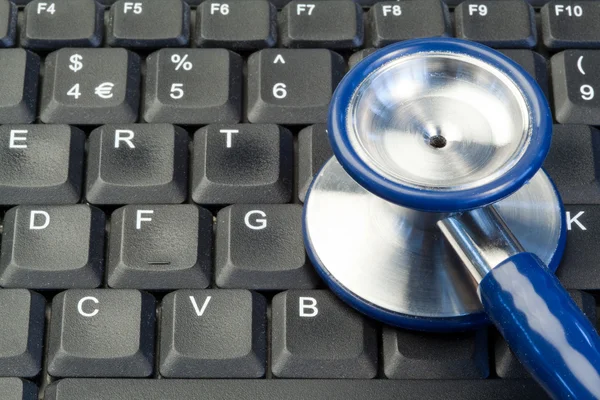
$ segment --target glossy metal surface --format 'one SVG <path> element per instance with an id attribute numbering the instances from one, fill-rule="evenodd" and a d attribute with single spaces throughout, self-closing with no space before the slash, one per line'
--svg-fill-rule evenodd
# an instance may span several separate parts
<path id="1" fill-rule="evenodd" d="M 394 59 L 372 73 L 359 84 L 347 110 L 347 130 L 351 144 L 362 159 L 381 175 L 389 179 L 417 188 L 453 191 L 481 186 L 493 181 L 513 168 L 529 144 L 531 132 L 529 108 L 520 90 L 512 80 L 498 69 L 476 58 L 463 54 L 424 52 Z"/>
<path id="2" fill-rule="evenodd" d="M 508 227 L 493 205 L 487 207 L 453 215 L 441 220 L 437 224 L 447 240 L 478 284 L 492 269 L 514 255 L 525 251 Z"/>
<path id="3" fill-rule="evenodd" d="M 534 257 L 528 253 L 522 253 L 510 258 L 495 268 L 481 281 L 480 292 L 484 308 L 521 362 L 548 393 L 555 399 L 600 399 L 600 339 L 594 327 L 573 301 L 557 279 Z"/>
<path id="4" fill-rule="evenodd" d="M 436 223 L 447 214 L 425 213 L 397 206 L 373 195 L 355 182 L 333 157 L 324 167 L 313 182 L 305 207 L 305 240 L 308 252 L 316 268 L 337 293 L 352 295 L 351 304 L 358 308 L 382 310 L 393 314 L 387 322 L 403 326 L 420 317 L 416 329 L 434 329 L 435 322 L 444 321 L 439 329 L 457 329 L 442 319 L 460 318 L 455 322 L 459 325 L 461 319 L 471 319 L 476 323 L 485 323 L 480 302 L 476 294 L 475 282 L 447 242 Z M 544 172 L 540 171 L 532 180 L 516 193 L 495 205 L 511 230 L 526 249 L 536 254 L 553 270 L 558 266 L 554 256 L 560 257 L 564 239 L 563 214 L 557 193 Z"/>

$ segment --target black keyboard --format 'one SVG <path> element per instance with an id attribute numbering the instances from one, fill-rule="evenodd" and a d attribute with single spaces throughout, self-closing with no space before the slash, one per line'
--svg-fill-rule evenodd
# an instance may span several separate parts
<path id="1" fill-rule="evenodd" d="M 431 36 L 453 36 L 488 44 L 517 61 L 537 80 L 550 99 L 556 123 L 552 148 L 545 167 L 557 184 L 567 208 L 568 248 L 557 274 L 586 315 L 597 324 L 600 287 L 600 181 L 600 75 L 600 1 L 488 1 L 256 0 L 0 0 L 0 214 L 2 221 L 0 268 L 0 400 L 357 399 L 543 399 L 545 393 L 534 383 L 493 328 L 454 334 L 422 333 L 388 327 L 364 318 L 337 299 L 318 278 L 306 256 L 301 232 L 302 204 L 313 175 L 332 155 L 325 132 L 328 104 L 334 89 L 348 69 L 377 48 L 406 39 Z"/>

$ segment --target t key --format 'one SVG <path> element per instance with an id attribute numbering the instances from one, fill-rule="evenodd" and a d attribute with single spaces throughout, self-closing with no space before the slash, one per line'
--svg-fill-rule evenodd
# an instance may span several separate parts
<path id="1" fill-rule="evenodd" d="M 194 135 L 193 167 L 192 171 L 192 197 L 195 202 L 201 204 L 264 203 L 287 203 L 291 199 L 293 176 L 293 136 L 289 131 L 276 125 L 242 124 L 238 125 L 211 125 L 201 129 Z"/>
<path id="2" fill-rule="evenodd" d="M 150 55 L 146 61 L 147 69 L 142 117 L 148 122 L 165 122 L 183 124 L 238 123 L 241 116 L 242 84 L 242 57 L 225 49 L 194 49 L 186 50 L 164 49 Z"/>
<path id="3" fill-rule="evenodd" d="M 373 378 L 377 372 L 377 360 L 378 356 L 376 330 L 367 319 L 345 305 L 330 291 L 305 291 L 293 290 L 277 294 L 273 299 L 272 308 L 272 333 L 271 337 L 272 371 L 279 378 Z"/>
<path id="4" fill-rule="evenodd" d="M 40 117 L 43 123 L 95 124 L 136 122 L 138 116 L 140 75 L 140 59 L 136 54 L 124 49 L 62 49 L 50 54 L 45 61 L 45 70 Z"/>
<path id="5" fill-rule="evenodd" d="M 455 10 L 456 37 L 476 41 L 489 46 L 499 48 L 533 48 L 537 42 L 537 33 L 535 25 L 535 13 L 532 6 L 523 0 L 505 0 L 485 1 L 469 0 L 460 4 Z"/>
<path id="6" fill-rule="evenodd" d="M 149 0 L 135 1 L 121 0 L 114 3 L 111 8 L 108 23 L 108 44 L 114 47 L 143 48 L 176 47 L 185 46 L 189 43 L 190 29 L 190 7 L 181 0 L 163 0 L 159 1 Z"/>
<path id="7" fill-rule="evenodd" d="M 6 205 L 27 204 L 73 204 L 79 201 L 81 193 L 85 139 L 84 133 L 77 129 L 66 125 L 54 125 L 33 124 L 29 125 L 0 125 L 0 204 Z"/>
<path id="8" fill-rule="evenodd" d="M 594 1 L 579 1 L 560 0 L 556 1 L 551 1 L 542 7 L 541 12 L 542 29 L 544 42 L 545 46 L 552 49 L 577 48 L 600 48 L 600 31 L 597 27 L 600 16 L 600 2 Z"/>
<path id="9" fill-rule="evenodd" d="M 212 226 L 213 218 L 211 213 L 194 205 L 180 205 L 136 206 L 130 205 L 119 209 L 112 214 L 108 270 L 108 286 L 118 288 L 161 289 L 184 288 L 205 288 L 210 284 L 212 260 Z"/>
<path id="10" fill-rule="evenodd" d="M 298 47 L 313 48 L 322 47 L 334 49 L 352 49 L 362 46 L 364 37 L 362 8 L 352 0 L 331 0 L 314 2 L 292 1 L 282 9 L 280 29 L 282 44 L 287 47 Z"/>
<path id="11" fill-rule="evenodd" d="M 102 44 L 104 20 L 104 8 L 94 0 L 34 0 L 25 7 L 25 15 L 23 27 L 21 31 L 21 46 L 37 50 L 50 50 L 65 47 L 98 47 Z"/>
<path id="12" fill-rule="evenodd" d="M 50 324 L 48 351 L 48 373 L 55 377 L 146 377 L 153 373 L 155 326 L 155 300 L 151 295 L 135 290 L 69 290 L 57 295 L 52 301 L 52 316 Z"/>
<path id="13" fill-rule="evenodd" d="M 217 216 L 216 251 L 216 284 L 220 287 L 271 290 L 293 288 L 313 288 L 318 281 L 314 271 L 307 260 L 302 237 L 302 207 L 298 205 L 235 205 L 222 209 Z"/>
<path id="14" fill-rule="evenodd" d="M 305 124 L 327 122 L 327 113 L 332 94 L 345 72 L 345 63 L 343 58 L 338 54 L 325 49 L 309 49 L 296 50 L 276 49 L 266 49 L 251 55 L 248 60 L 248 68 L 246 114 L 249 122 L 256 123 Z M 330 2 L 320 2 L 320 6 Z"/>
<path id="15" fill-rule="evenodd" d="M 182 290 L 166 295 L 162 303 L 161 349 L 160 371 L 162 376 L 170 378 L 259 378 L 265 375 L 267 352 L 267 318 L 266 314 L 267 306 L 265 299 L 262 295 L 245 290 Z"/>
<path id="16" fill-rule="evenodd" d="M 592 50 L 567 50 L 553 56 L 551 60 L 552 79 L 555 110 L 554 114 L 557 121 L 563 124 L 575 124 L 600 125 L 600 51 Z"/>
<path id="17" fill-rule="evenodd" d="M 2 250 L 0 258 L 0 286 L 16 288 L 60 289 L 65 288 L 91 288 L 99 286 L 102 281 L 103 269 L 105 221 L 104 214 L 98 209 L 81 204 L 68 206 L 19 206 L 11 209 L 5 214 L 2 239 Z"/>
<path id="18" fill-rule="evenodd" d="M 181 203 L 187 198 L 188 162 L 188 133 L 182 129 L 168 124 L 130 124 L 125 125 L 106 125 L 96 129 L 90 134 L 89 145 L 86 190 L 86 197 L 89 202 L 95 204 L 160 203 Z"/>

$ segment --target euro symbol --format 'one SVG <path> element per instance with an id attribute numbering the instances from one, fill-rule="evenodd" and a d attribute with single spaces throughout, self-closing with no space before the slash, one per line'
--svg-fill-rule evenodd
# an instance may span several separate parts
<path id="1" fill-rule="evenodd" d="M 103 99 L 109 99 L 113 97 L 112 88 L 113 90 L 114 84 L 110 82 L 104 82 L 95 88 L 95 94 L 99 97 Z"/>

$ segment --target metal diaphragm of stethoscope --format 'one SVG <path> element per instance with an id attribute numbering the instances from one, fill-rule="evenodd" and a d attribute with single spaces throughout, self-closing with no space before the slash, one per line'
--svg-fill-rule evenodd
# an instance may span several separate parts
<path id="1" fill-rule="evenodd" d="M 313 264 L 332 290 L 349 304 L 369 316 L 395 326 L 419 330 L 454 331 L 475 328 L 493 321 L 519 359 L 552 397 L 577 399 L 600 398 L 600 338 L 553 274 L 564 251 L 566 230 L 563 206 L 553 182 L 541 168 L 551 143 L 552 118 L 545 96 L 533 79 L 518 65 L 500 53 L 481 45 L 450 38 L 405 41 L 385 48 L 364 59 L 345 76 L 333 96 L 329 115 L 328 132 L 335 155 L 316 176 L 305 201 L 304 234 L 306 247 Z"/>

